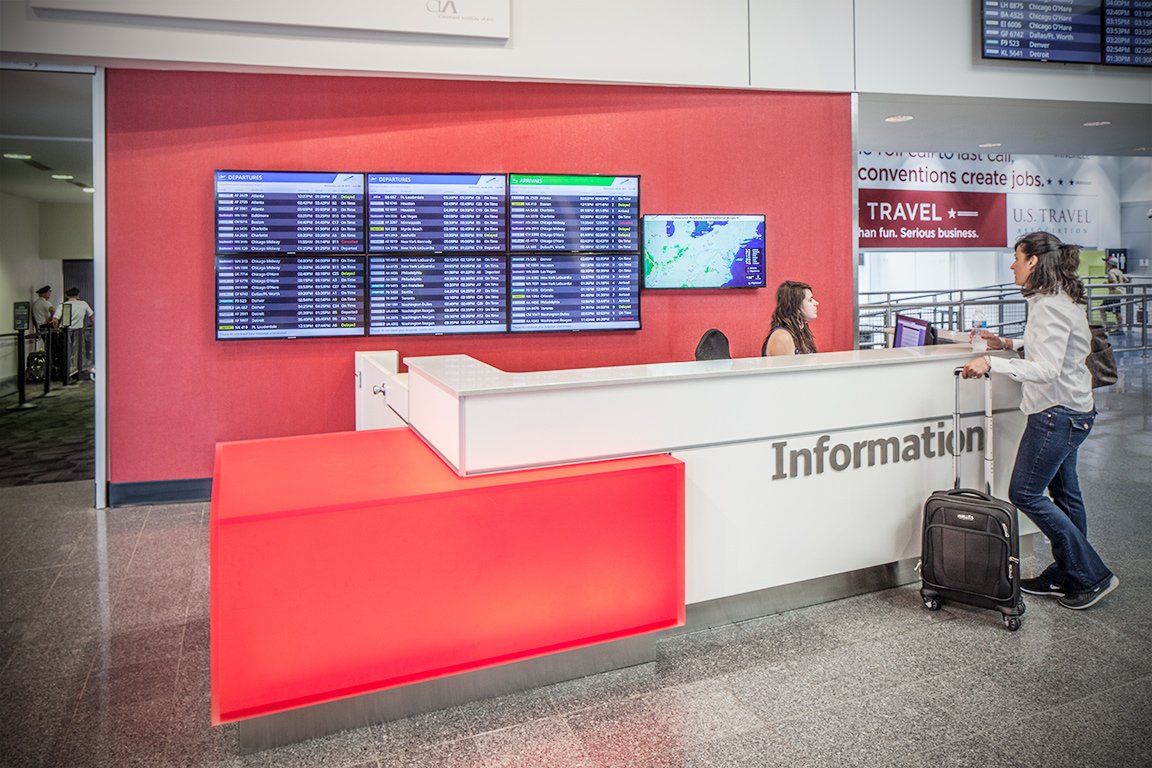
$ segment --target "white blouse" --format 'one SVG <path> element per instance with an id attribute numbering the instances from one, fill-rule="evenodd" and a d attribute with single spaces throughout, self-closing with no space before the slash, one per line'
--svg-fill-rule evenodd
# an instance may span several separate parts
<path id="1" fill-rule="evenodd" d="M 1034 295 L 1028 298 L 1029 314 L 1023 337 L 1025 359 L 988 356 L 993 372 L 1007 375 L 1022 384 L 1021 410 L 1030 415 L 1058 405 L 1080 412 L 1091 412 L 1094 408 L 1091 380 L 1085 361 L 1091 350 L 1091 338 L 1085 306 L 1074 302 L 1064 292 L 1051 295 Z"/>

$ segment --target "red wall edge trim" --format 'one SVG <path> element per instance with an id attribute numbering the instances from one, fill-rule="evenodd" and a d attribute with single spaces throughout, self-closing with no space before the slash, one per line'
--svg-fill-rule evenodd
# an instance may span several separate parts
<path id="1" fill-rule="evenodd" d="M 466 353 L 508 371 L 688 360 L 702 331 L 715 326 L 729 334 L 734 356 L 756 356 L 769 325 L 776 284 L 786 278 L 810 282 L 823 303 L 813 331 L 822 350 L 851 349 L 854 262 L 851 244 L 851 116 L 849 95 L 618 86 L 112 70 L 106 76 L 110 480 L 132 482 L 209 476 L 217 441 L 353 429 L 352 351 L 397 348 L 403 356 Z M 643 213 L 764 212 L 767 216 L 767 289 L 755 291 L 643 292 L 641 332 L 218 342 L 214 340 L 212 171 L 216 168 L 641 173 Z"/>

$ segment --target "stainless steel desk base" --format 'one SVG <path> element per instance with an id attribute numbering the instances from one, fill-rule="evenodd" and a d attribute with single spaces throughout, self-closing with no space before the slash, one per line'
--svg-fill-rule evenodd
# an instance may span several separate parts
<path id="1" fill-rule="evenodd" d="M 341 731 L 403 718 L 621 668 L 655 661 L 657 634 L 650 634 L 603 643 L 588 647 L 377 692 L 239 721 L 239 751 L 244 754 L 332 734 Z"/>
<path id="2" fill-rule="evenodd" d="M 690 632 L 784 612 L 875 591 L 887 589 L 919 581 L 919 573 L 914 569 L 919 559 L 908 559 L 891 563 L 727 597 L 687 605 L 686 624 L 665 634 Z M 1021 554 L 1031 554 L 1039 540 L 1039 533 L 1021 536 Z"/>

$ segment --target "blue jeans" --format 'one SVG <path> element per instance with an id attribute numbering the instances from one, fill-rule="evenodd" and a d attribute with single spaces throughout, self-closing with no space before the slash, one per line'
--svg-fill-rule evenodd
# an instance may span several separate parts
<path id="1" fill-rule="evenodd" d="M 1078 449 L 1091 431 L 1096 414 L 1077 412 L 1059 405 L 1029 416 L 1016 458 L 1009 490 L 1010 501 L 1039 527 L 1042 533 L 1050 540 L 1055 561 L 1041 574 L 1053 583 L 1073 592 L 1089 590 L 1105 582 L 1113 575 L 1087 540 L 1087 518 L 1076 469 Z M 1046 488 L 1052 497 L 1045 495 Z"/>

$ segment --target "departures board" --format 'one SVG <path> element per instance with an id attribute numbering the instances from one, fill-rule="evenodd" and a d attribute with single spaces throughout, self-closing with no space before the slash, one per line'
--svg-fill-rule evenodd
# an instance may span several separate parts
<path id="1" fill-rule="evenodd" d="M 370 174 L 368 178 L 368 249 L 369 253 L 422 253 L 501 252 L 506 251 L 506 185 L 507 177 L 502 174 Z"/>
<path id="2" fill-rule="evenodd" d="M 358 336 L 364 334 L 364 259 L 359 256 L 326 255 L 316 256 L 261 256 L 243 255 L 216 257 L 216 335 L 218 339 L 267 338 L 294 338 L 336 336 Z"/>
<path id="3" fill-rule="evenodd" d="M 362 253 L 364 249 L 364 175 L 358 173 L 217 171 L 215 177 L 216 253 Z"/>
<path id="4" fill-rule="evenodd" d="M 1063 63 L 1145 67 L 1152 66 L 1152 0 L 982 0 L 982 58 Z"/>
<path id="5" fill-rule="evenodd" d="M 635 176 L 265 171 L 220 170 L 215 172 L 215 238 L 216 338 L 222 340 L 377 335 L 400 335 L 639 329 L 640 254 L 639 177 Z"/>
<path id="6" fill-rule="evenodd" d="M 539 175 L 511 174 L 509 180 L 509 251 L 514 252 L 638 252 L 640 247 L 639 176 Z"/>
<path id="7" fill-rule="evenodd" d="M 1152 66 L 1152 0 L 1104 0 L 1103 11 L 1103 63 L 1111 65 L 1130 66 Z"/>
<path id="8" fill-rule="evenodd" d="M 368 261 L 369 335 L 398 335 L 505 332 L 507 324 L 507 278 L 506 257 L 502 255 L 429 255 L 369 256 Z"/>
<path id="9" fill-rule="evenodd" d="M 635 330 L 640 328 L 640 287 L 639 258 L 637 254 L 513 254 L 510 258 L 510 330 L 516 332 L 598 330 Z"/>

